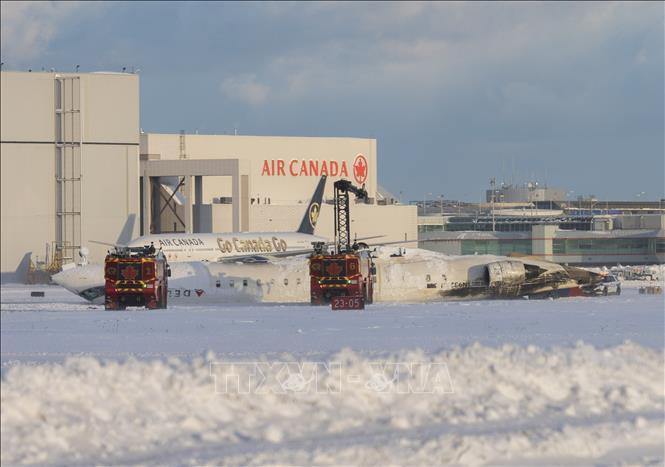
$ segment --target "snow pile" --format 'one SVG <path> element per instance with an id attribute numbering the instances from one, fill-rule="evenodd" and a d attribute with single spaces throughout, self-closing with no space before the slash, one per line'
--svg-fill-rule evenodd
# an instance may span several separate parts
<path id="1" fill-rule="evenodd" d="M 606 266 L 600 267 L 584 267 L 583 269 L 593 272 L 604 274 L 611 273 L 621 280 L 626 281 L 640 281 L 653 282 L 651 281 L 661 282 L 665 280 L 665 264 L 656 264 L 652 265 L 619 265 L 608 268 Z"/>
<path id="2" fill-rule="evenodd" d="M 663 353 L 628 343 L 604 351 L 586 345 L 548 350 L 507 345 L 495 349 L 477 344 L 432 355 L 418 350 L 398 352 L 378 361 L 346 349 L 334 355 L 324 364 L 294 364 L 298 359 L 285 355 L 282 363 L 267 361 L 232 365 L 211 355 L 193 360 L 104 362 L 91 358 L 71 358 L 61 365 L 19 366 L 9 369 L 2 383 L 1 452 L 4 464 L 85 463 L 119 464 L 210 463 L 247 464 L 468 464 L 546 460 L 586 459 L 600 461 L 663 462 Z"/>

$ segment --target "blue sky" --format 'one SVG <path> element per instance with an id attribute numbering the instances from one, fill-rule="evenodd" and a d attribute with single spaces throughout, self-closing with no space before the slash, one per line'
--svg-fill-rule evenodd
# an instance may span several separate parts
<path id="1" fill-rule="evenodd" d="M 545 2 L 488 3 L 346 2 L 278 3 L 150 2 L 28 3 L 3 1 L 1 54 L 5 70 L 50 69 L 69 72 L 78 63 L 81 71 L 141 69 L 141 127 L 147 132 L 233 133 L 267 135 L 372 137 L 378 139 L 379 183 L 404 199 L 423 199 L 423 195 L 478 200 L 491 179 L 520 182 L 531 178 L 571 191 L 571 197 L 593 194 L 602 199 L 656 199 L 665 196 L 664 3 Z"/>

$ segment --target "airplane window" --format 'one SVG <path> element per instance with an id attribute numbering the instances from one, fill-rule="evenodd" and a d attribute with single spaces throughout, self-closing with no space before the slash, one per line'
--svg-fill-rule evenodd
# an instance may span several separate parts
<path id="1" fill-rule="evenodd" d="M 257 286 L 259 286 L 259 288 L 262 284 L 261 279 L 257 279 Z"/>
<path id="2" fill-rule="evenodd" d="M 245 288 L 248 284 L 248 280 L 247 279 L 243 279 L 243 285 Z"/>
<path id="3" fill-rule="evenodd" d="M 298 286 L 299 285 L 301 284 L 301 279 L 299 278 L 298 277 L 296 282 Z"/>
<path id="4" fill-rule="evenodd" d="M 221 287 L 221 282 L 222 281 L 218 280 L 216 282 L 216 287 L 219 288 Z"/>
<path id="5" fill-rule="evenodd" d="M 230 280 L 229 283 L 229 287 L 233 288 L 234 286 L 234 280 Z"/>
<path id="6" fill-rule="evenodd" d="M 284 285 L 287 286 L 288 284 L 288 278 L 285 278 L 284 281 Z"/>

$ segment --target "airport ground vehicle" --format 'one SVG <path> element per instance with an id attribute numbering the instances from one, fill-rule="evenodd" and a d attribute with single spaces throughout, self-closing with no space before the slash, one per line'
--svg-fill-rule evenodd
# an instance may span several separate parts
<path id="1" fill-rule="evenodd" d="M 314 243 L 314 251 L 309 260 L 310 286 L 310 303 L 317 305 L 332 303 L 333 309 L 362 309 L 366 303 L 373 303 L 373 284 L 376 271 L 370 251 L 357 243 L 350 244 L 349 192 L 355 193 L 357 199 L 367 199 L 367 193 L 365 189 L 356 187 L 347 180 L 342 179 L 334 182 L 335 194 L 335 252 L 331 254 L 323 251 L 324 243 Z"/>
<path id="2" fill-rule="evenodd" d="M 311 286 L 311 304 L 321 305 L 333 302 L 335 307 L 356 309 L 362 308 L 373 301 L 373 278 L 375 271 L 370 252 L 365 250 L 355 252 L 335 254 L 313 254 L 309 261 Z M 349 299 L 336 299 L 339 297 L 346 297 Z"/>
<path id="3" fill-rule="evenodd" d="M 105 279 L 105 309 L 109 310 L 124 309 L 128 306 L 143 306 L 150 309 L 167 308 L 169 267 L 165 257 L 161 251 L 155 252 L 154 247 L 117 248 L 106 256 L 104 269 Z"/>
<path id="4" fill-rule="evenodd" d="M 593 290 L 595 295 L 621 295 L 621 283 L 615 275 L 609 274 L 603 278 L 601 282 L 597 284 Z"/>

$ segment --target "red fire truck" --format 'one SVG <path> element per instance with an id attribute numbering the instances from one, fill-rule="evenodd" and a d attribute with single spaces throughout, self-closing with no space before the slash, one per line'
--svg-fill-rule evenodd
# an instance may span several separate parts
<path id="1" fill-rule="evenodd" d="M 362 250 L 357 252 L 328 255 L 324 254 L 313 254 L 309 260 L 311 284 L 311 303 L 315 305 L 332 304 L 333 309 L 363 309 L 365 304 L 373 303 L 373 276 L 374 268 L 369 251 Z"/>
<path id="2" fill-rule="evenodd" d="M 170 276 L 170 270 L 165 257 L 161 252 L 155 252 L 154 247 L 129 248 L 121 247 L 108 254 L 105 259 L 105 310 L 122 310 L 129 306 L 143 306 L 150 309 L 159 309 L 167 307 L 168 288 L 168 276 Z"/>
<path id="3" fill-rule="evenodd" d="M 324 243 L 314 243 L 314 252 L 310 257 L 309 263 L 310 271 L 310 286 L 311 304 L 318 305 L 331 303 L 333 309 L 363 309 L 365 304 L 373 303 L 373 283 L 375 272 L 375 268 L 371 254 L 367 249 L 363 249 L 355 242 L 350 245 L 349 192 L 355 193 L 357 199 L 367 199 L 367 193 L 364 187 L 360 188 L 354 186 L 347 180 L 342 179 L 334 182 L 335 194 L 335 228 L 336 250 L 334 254 L 324 253 Z"/>

